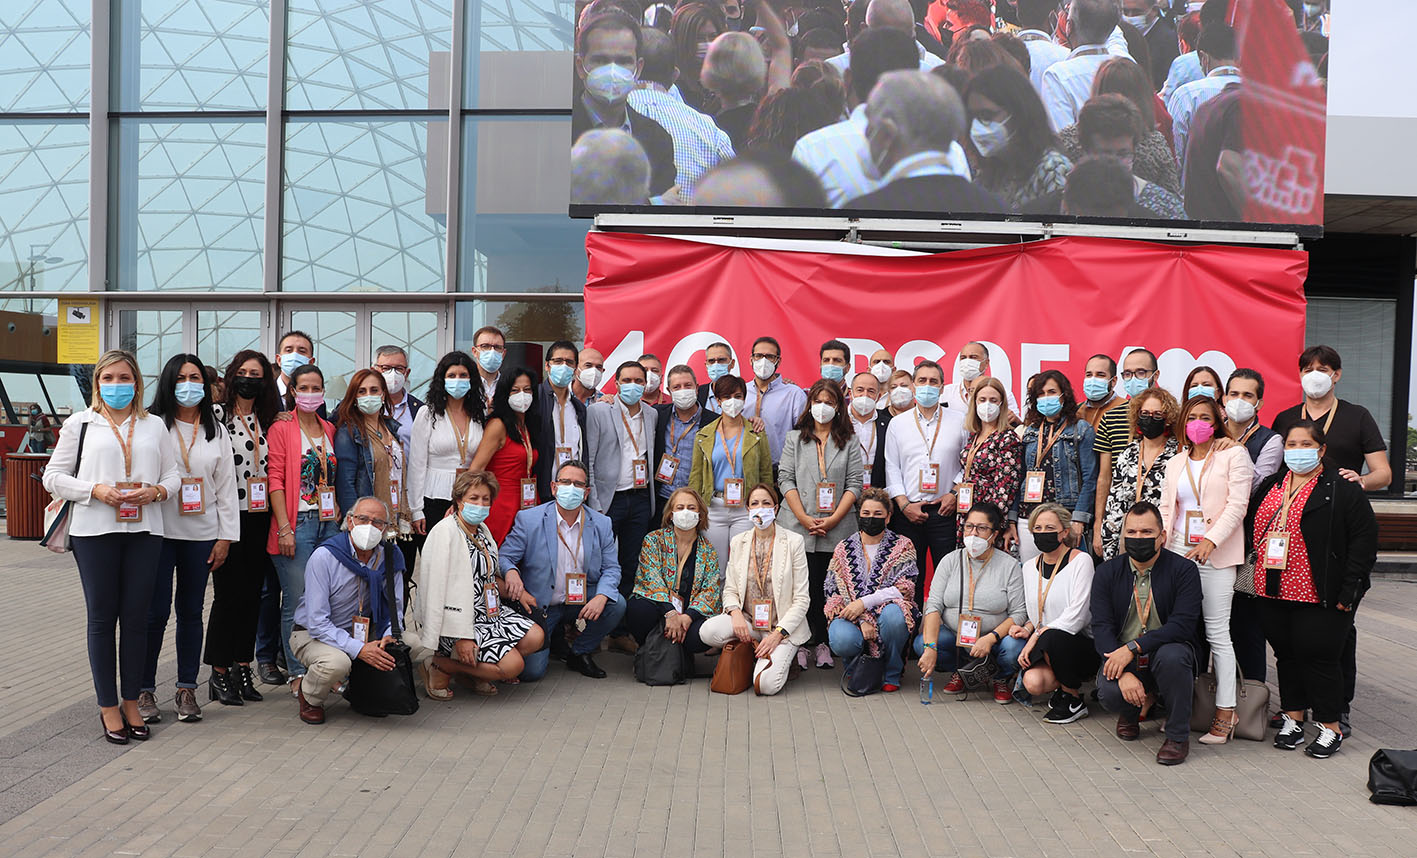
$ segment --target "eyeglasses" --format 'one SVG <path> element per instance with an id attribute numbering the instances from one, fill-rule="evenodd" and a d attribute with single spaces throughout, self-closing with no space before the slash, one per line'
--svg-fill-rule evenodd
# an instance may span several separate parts
<path id="1" fill-rule="evenodd" d="M 388 529 L 389 522 L 380 518 L 374 518 L 364 515 L 351 513 L 349 517 L 353 521 L 358 524 L 370 524 L 381 530 Z"/>
<path id="2" fill-rule="evenodd" d="M 726 365 L 731 362 L 731 358 L 707 358 L 705 361 L 707 365 Z"/>
<path id="3" fill-rule="evenodd" d="M 1139 413 L 1139 417 L 1151 417 L 1159 419 L 1164 419 L 1166 415 L 1164 411 L 1141 410 Z"/>
<path id="4" fill-rule="evenodd" d="M 398 372 L 404 375 L 408 375 L 410 371 L 409 367 L 398 365 L 390 365 L 376 364 L 375 368 L 381 373 L 392 371 Z"/>
<path id="5" fill-rule="evenodd" d="M 962 528 L 962 532 L 966 534 L 973 533 L 983 535 L 993 532 L 994 528 L 989 524 L 965 523 Z"/>
<path id="6" fill-rule="evenodd" d="M 483 344 L 475 347 L 476 350 L 482 352 L 494 352 L 503 353 L 506 351 L 505 346 L 499 346 L 491 344 Z"/>
<path id="7" fill-rule="evenodd" d="M 1155 371 L 1151 370 L 1124 370 L 1120 375 L 1124 380 L 1135 378 L 1143 380 L 1149 379 L 1153 376 Z"/>
<path id="8" fill-rule="evenodd" d="M 588 488 L 588 482 L 562 479 L 556 480 L 554 484 L 558 486 L 571 486 L 583 489 Z"/>
<path id="9" fill-rule="evenodd" d="M 754 353 L 751 358 L 755 361 L 765 359 L 776 363 L 780 360 L 780 356 L 775 354 L 759 353 Z"/>

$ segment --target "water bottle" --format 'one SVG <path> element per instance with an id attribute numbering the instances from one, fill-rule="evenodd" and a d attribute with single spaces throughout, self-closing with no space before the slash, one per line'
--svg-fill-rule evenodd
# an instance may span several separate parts
<path id="1" fill-rule="evenodd" d="M 920 684 L 920 702 L 924 705 L 931 705 L 933 696 L 933 675 L 922 677 Z"/>

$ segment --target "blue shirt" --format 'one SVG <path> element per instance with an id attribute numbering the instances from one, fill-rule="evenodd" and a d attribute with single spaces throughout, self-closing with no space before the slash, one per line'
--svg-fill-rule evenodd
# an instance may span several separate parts
<path id="1" fill-rule="evenodd" d="M 294 622 L 306 628 L 313 639 L 342 650 L 354 660 L 364 644 L 350 635 L 352 621 L 362 602 L 365 616 L 371 615 L 370 599 L 365 581 L 343 565 L 333 553 L 324 547 L 318 547 L 310 556 L 305 568 L 305 591 L 294 613 Z M 378 569 L 383 565 L 385 548 L 383 544 L 375 548 L 369 568 Z M 402 575 L 395 575 L 394 588 L 397 609 L 402 617 Z M 371 630 L 371 640 L 377 640 L 391 633 L 391 627 L 387 627 L 375 635 Z"/>
<path id="2" fill-rule="evenodd" d="M 735 466 L 731 468 L 724 446 L 722 434 L 715 432 L 714 437 L 714 444 L 712 458 L 716 493 L 723 492 L 726 478 L 732 478 L 743 479 L 742 447 L 744 434 L 749 430 L 745 426 L 735 440 L 733 453 Z"/>
<path id="3" fill-rule="evenodd" d="M 677 409 L 670 408 L 669 422 L 666 427 L 665 454 L 679 458 L 679 465 L 671 482 L 659 484 L 659 496 L 667 499 L 672 492 L 687 485 L 690 476 L 694 442 L 702 410 L 697 408 L 688 421 L 679 420 Z"/>
<path id="4" fill-rule="evenodd" d="M 764 433 L 768 440 L 773 464 L 777 465 L 780 461 L 786 435 L 793 427 L 802 414 L 807 410 L 806 392 L 797 385 L 785 381 L 778 374 L 770 380 L 767 390 L 759 401 L 757 385 L 751 381 L 748 385 L 743 416 L 747 419 L 760 416 L 764 424 Z"/>

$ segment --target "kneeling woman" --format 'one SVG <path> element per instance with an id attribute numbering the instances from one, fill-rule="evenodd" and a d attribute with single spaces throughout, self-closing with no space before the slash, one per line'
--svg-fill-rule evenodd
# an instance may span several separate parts
<path id="1" fill-rule="evenodd" d="M 810 639 L 811 633 L 806 618 L 810 600 L 805 545 L 801 536 L 774 525 L 779 498 L 770 485 L 759 483 L 748 494 L 747 513 L 753 529 L 733 537 L 723 587 L 724 612 L 706 621 L 700 631 L 702 641 L 710 647 L 722 646 L 734 640 L 755 644 L 754 687 L 760 695 L 777 694 L 785 684 L 795 651 Z"/>
<path id="2" fill-rule="evenodd" d="M 996 546 L 1005 526 L 1002 510 L 992 504 L 978 503 L 969 511 L 963 527 L 964 547 L 944 556 L 936 569 L 924 609 L 921 635 L 915 640 L 922 675 L 929 677 L 937 667 L 953 672 L 943 691 L 955 695 L 965 691 L 964 682 L 957 671 L 960 649 L 974 660 L 993 653 L 998 663 L 992 692 L 996 704 L 1012 703 L 1011 679 L 1017 670 L 1017 658 L 1025 643 L 1009 634 L 1012 629 L 1027 619 L 1020 563 Z"/>
<path id="3" fill-rule="evenodd" d="M 708 526 L 706 506 L 695 490 L 686 487 L 677 490 L 665 501 L 662 527 L 647 534 L 641 550 L 638 573 L 626 613 L 626 625 L 638 644 L 643 645 L 662 617 L 665 625 L 663 634 L 675 643 L 684 644 L 689 652 L 698 653 L 709 649 L 699 636 L 706 618 L 719 614 L 722 592 L 718 576 L 718 556 L 705 535 Z"/>
<path id="4" fill-rule="evenodd" d="M 495 476 L 485 471 L 467 471 L 454 480 L 452 502 L 457 514 L 444 518 L 429 530 L 422 554 L 418 601 L 424 641 L 437 641 L 436 653 L 424 664 L 425 684 L 430 699 L 447 700 L 454 696 L 447 684 L 452 674 L 474 679 L 478 693 L 495 694 L 494 680 L 513 680 L 523 672 L 524 656 L 542 649 L 544 634 L 533 620 L 502 605 L 497 580 L 497 546 L 485 522 L 499 489 Z"/>
<path id="5" fill-rule="evenodd" d="M 1023 565 L 1024 591 L 1029 621 L 1010 632 L 1016 638 L 1026 641 L 1018 660 L 1025 689 L 1032 695 L 1052 694 L 1049 709 L 1044 719 L 1046 723 L 1065 724 L 1079 720 L 1089 714 L 1079 687 L 1098 670 L 1100 659 L 1091 636 L 1091 591 L 1095 568 L 1090 555 L 1066 544 L 1071 530 L 1071 513 L 1062 504 L 1046 503 L 1035 509 L 1029 519 L 1029 531 L 1042 554 Z"/>

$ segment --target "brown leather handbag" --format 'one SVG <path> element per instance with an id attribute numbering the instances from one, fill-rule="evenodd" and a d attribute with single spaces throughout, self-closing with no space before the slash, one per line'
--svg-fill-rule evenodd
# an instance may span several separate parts
<path id="1" fill-rule="evenodd" d="M 755 662 L 755 647 L 751 644 L 735 640 L 724 645 L 713 674 L 710 687 L 712 692 L 733 695 L 741 693 L 752 687 Z"/>

